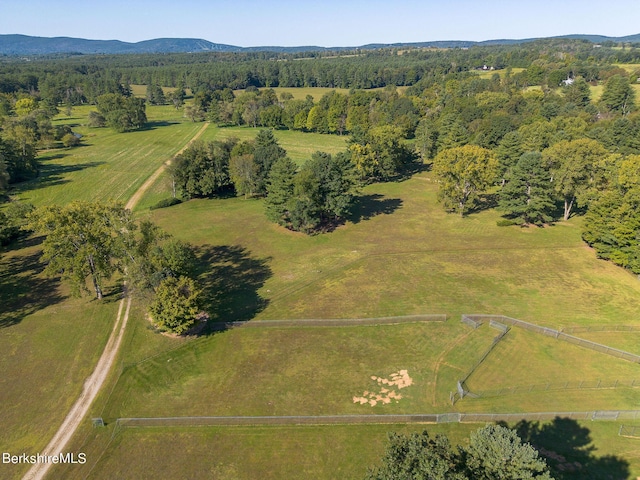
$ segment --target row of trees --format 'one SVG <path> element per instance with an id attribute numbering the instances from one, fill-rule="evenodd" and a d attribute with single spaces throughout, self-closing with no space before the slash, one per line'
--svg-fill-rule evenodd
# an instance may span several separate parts
<path id="1" fill-rule="evenodd" d="M 326 226 L 334 225 L 346 216 L 358 187 L 364 183 L 396 178 L 410 168 L 416 158 L 402 141 L 400 132 L 396 127 L 388 126 L 373 129 L 352 139 L 347 151 L 334 155 L 316 151 L 299 169 L 286 155 L 286 151 L 280 146 L 271 130 L 260 130 L 255 139 L 241 142 L 234 138 L 224 141 L 196 142 L 176 158 L 170 169 L 170 174 L 175 188 L 184 198 L 218 196 L 231 188 L 238 195 L 264 197 L 268 219 L 293 230 L 312 233 Z"/>
<path id="2" fill-rule="evenodd" d="M 240 195 L 250 196 L 266 194 L 266 180 L 272 166 L 277 160 L 286 156 L 286 152 L 278 143 L 271 130 L 261 130 L 253 140 L 240 142 L 236 137 L 224 141 L 196 142 L 175 159 L 170 169 L 170 175 L 177 190 L 186 198 L 214 196 L 232 188 Z"/>

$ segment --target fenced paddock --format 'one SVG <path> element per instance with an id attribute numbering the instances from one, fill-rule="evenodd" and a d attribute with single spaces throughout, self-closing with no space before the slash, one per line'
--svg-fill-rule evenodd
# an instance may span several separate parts
<path id="1" fill-rule="evenodd" d="M 557 382 L 550 382 L 526 385 L 511 386 L 498 389 L 482 390 L 476 390 L 466 393 L 475 398 L 489 398 L 509 395 L 528 394 L 552 391 L 575 390 L 590 390 L 628 388 L 640 388 L 640 379 L 612 380 L 599 380 L 588 380 Z"/>
<path id="2" fill-rule="evenodd" d="M 485 360 L 496 346 L 509 331 L 509 327 L 501 323 L 494 319 L 490 319 L 489 326 L 494 328 L 500 331 L 500 332 L 494 339 L 488 348 L 480 357 L 463 378 L 457 381 L 455 392 L 450 392 L 450 400 L 452 405 L 461 399 L 468 395 L 476 398 L 475 392 L 470 392 L 466 385 L 466 381 Z M 476 329 L 484 323 L 480 320 L 476 320 L 464 315 L 462 317 L 462 322 Z"/>
<path id="3" fill-rule="evenodd" d="M 455 391 L 450 393 L 450 400 L 452 405 L 466 396 L 474 398 L 487 398 L 512 395 L 551 391 L 590 389 L 634 388 L 640 386 L 640 380 L 635 379 L 617 380 L 589 380 L 558 382 L 548 382 L 536 384 L 523 385 L 477 391 L 470 391 L 465 383 L 473 373 L 485 360 L 499 342 L 509 330 L 509 326 L 514 326 L 576 345 L 635 363 L 640 363 L 640 356 L 632 353 L 580 338 L 562 331 L 544 327 L 510 317 L 497 315 L 463 314 L 460 321 L 476 329 L 486 323 L 491 327 L 499 330 L 501 334 L 497 336 L 492 344 L 462 379 L 457 382 Z M 631 326 L 604 327 L 572 327 L 571 332 L 606 331 L 640 331 L 640 327 Z"/>
<path id="4" fill-rule="evenodd" d="M 571 335 L 559 330 L 544 327 L 520 320 L 505 316 L 497 315 L 477 315 L 463 315 L 463 320 L 466 324 L 470 320 L 477 322 L 492 321 L 525 329 L 537 333 L 548 336 L 589 349 L 612 356 L 636 363 L 640 363 L 640 355 L 635 354 L 594 342 Z"/>

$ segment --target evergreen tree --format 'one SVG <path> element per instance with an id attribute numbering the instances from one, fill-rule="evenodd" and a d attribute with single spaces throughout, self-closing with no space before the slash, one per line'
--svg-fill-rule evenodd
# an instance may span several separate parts
<path id="1" fill-rule="evenodd" d="M 546 169 L 541 154 L 537 152 L 528 152 L 521 156 L 506 178 L 506 182 L 499 195 L 499 207 L 508 216 L 516 219 L 524 223 L 534 223 L 538 224 L 547 223 L 552 220 L 552 213 L 555 207 L 550 172 Z"/>
<path id="2" fill-rule="evenodd" d="M 506 181 L 506 177 L 510 175 L 511 170 L 524 152 L 522 148 L 520 135 L 517 131 L 513 131 L 506 134 L 502 139 L 495 151 L 499 166 L 499 176 L 502 180 L 502 186 Z"/>
<path id="3" fill-rule="evenodd" d="M 294 193 L 294 179 L 297 168 L 295 164 L 287 157 L 279 159 L 275 162 L 270 170 L 267 180 L 267 194 L 265 200 L 265 205 L 266 215 L 268 219 L 281 225 L 287 225 L 289 220 L 288 211 L 288 204 Z"/>
<path id="4" fill-rule="evenodd" d="M 255 146 L 253 154 L 255 162 L 258 168 L 257 177 L 257 191 L 261 193 L 266 193 L 266 183 L 269 172 L 273 164 L 278 160 L 286 156 L 286 151 L 279 144 L 272 130 L 266 129 L 260 130 L 255 139 Z"/>
<path id="5" fill-rule="evenodd" d="M 635 109 L 635 92 L 626 77 L 619 75 L 615 75 L 608 79 L 604 86 L 603 92 L 599 102 L 610 111 L 618 113 L 624 116 Z"/>

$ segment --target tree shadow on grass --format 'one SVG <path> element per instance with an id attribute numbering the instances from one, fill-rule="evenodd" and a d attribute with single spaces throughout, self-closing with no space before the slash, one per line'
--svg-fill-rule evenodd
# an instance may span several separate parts
<path id="1" fill-rule="evenodd" d="M 497 208 L 498 204 L 499 196 L 497 193 L 483 193 L 478 195 L 474 202 L 465 210 L 465 215 L 473 214 L 488 210 Z"/>
<path id="2" fill-rule="evenodd" d="M 41 163 L 38 176 L 34 179 L 12 185 L 12 190 L 16 192 L 23 192 L 51 186 L 69 183 L 69 179 L 64 178 L 65 175 L 72 172 L 83 170 L 89 168 L 96 167 L 105 163 L 104 161 L 99 161 L 69 165 L 64 165 L 50 161 L 63 158 L 67 154 L 59 154 L 49 158 Z"/>
<path id="3" fill-rule="evenodd" d="M 3 256 L 0 260 L 0 317 L 0 328 L 8 327 L 19 323 L 27 316 L 50 305 L 58 303 L 64 300 L 58 289 L 59 281 L 54 278 L 48 278 L 43 275 L 44 266 L 39 260 L 41 251 L 32 248 L 28 253 L 21 255 Z M 42 237 L 23 239 L 15 243 L 15 249 L 22 249 L 37 245 L 42 242 Z"/>
<path id="4" fill-rule="evenodd" d="M 402 199 L 392 198 L 386 198 L 382 195 L 378 194 L 373 194 L 369 195 L 365 195 L 355 198 L 349 215 L 345 219 L 355 224 L 364 220 L 368 220 L 378 215 L 384 214 L 388 215 L 393 213 L 397 210 L 402 207 L 403 203 Z"/>
<path id="5" fill-rule="evenodd" d="M 207 333 L 220 330 L 220 323 L 250 320 L 267 306 L 268 300 L 259 295 L 258 290 L 273 273 L 268 265 L 270 258 L 260 259 L 251 257 L 250 253 L 246 248 L 236 245 L 212 246 L 208 244 L 198 248 L 196 253 L 199 265 L 198 281 L 203 291 L 204 308 L 210 315 L 209 328 L 205 329 Z"/>
<path id="6" fill-rule="evenodd" d="M 149 121 L 151 122 L 146 122 L 143 127 L 138 130 L 139 131 L 145 131 L 154 130 L 158 128 L 177 124 L 180 122 L 170 121 Z"/>
<path id="7" fill-rule="evenodd" d="M 551 423 L 544 423 L 522 420 L 513 427 L 522 439 L 535 447 L 546 460 L 550 468 L 552 476 L 555 480 L 595 479 L 626 480 L 630 476 L 629 464 L 625 459 L 612 455 L 597 457 L 593 453 L 598 449 L 592 442 L 589 429 L 580 425 L 577 421 L 567 418 L 556 417 Z"/>

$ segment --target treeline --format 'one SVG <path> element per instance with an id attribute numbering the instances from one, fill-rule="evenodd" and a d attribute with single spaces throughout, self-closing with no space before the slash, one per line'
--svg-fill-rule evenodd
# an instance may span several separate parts
<path id="1" fill-rule="evenodd" d="M 427 79 L 441 80 L 443 75 L 468 71 L 484 67 L 499 69 L 508 67 L 527 69 L 516 77 L 521 84 L 555 86 L 568 75 L 581 76 L 588 81 L 600 81 L 611 63 L 640 63 L 640 48 L 623 49 L 608 47 L 595 48 L 589 41 L 565 40 L 543 40 L 519 45 L 495 46 L 477 46 L 466 49 L 435 50 L 423 49 L 385 49 L 366 51 L 287 54 L 263 52 L 249 53 L 153 54 L 145 55 L 79 56 L 66 58 L 5 62 L 0 77 L 0 93 L 29 93 L 51 103 L 94 103 L 98 96 L 107 93 L 122 93 L 122 85 L 137 84 L 153 84 L 176 88 L 183 86 L 195 92 L 228 88 L 235 90 L 251 87 L 317 87 L 366 89 L 389 86 L 410 86 Z"/>

